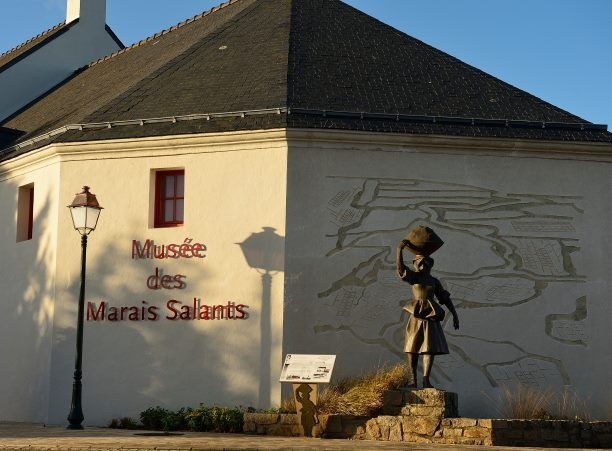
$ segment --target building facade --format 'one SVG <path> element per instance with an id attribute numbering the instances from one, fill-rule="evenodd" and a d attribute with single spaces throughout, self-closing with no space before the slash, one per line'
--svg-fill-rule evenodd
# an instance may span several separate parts
<path id="1" fill-rule="evenodd" d="M 64 81 L 76 71 L 92 61 L 124 48 L 122 43 L 106 23 L 106 0 L 68 0 L 66 21 L 44 32 L 0 56 L 0 120 L 5 120 L 14 113 Z"/>
<path id="2" fill-rule="evenodd" d="M 159 405 L 171 408 L 199 404 L 271 406 L 280 404 L 282 392 L 278 378 L 284 353 L 337 354 L 336 377 L 356 374 L 376 366 L 401 361 L 409 288 L 395 276 L 394 248 L 411 227 L 429 225 L 447 242 L 436 254 L 434 271 L 452 294 L 461 322 L 460 330 L 444 325 L 452 354 L 437 358 L 432 380 L 437 387 L 459 392 L 462 415 L 485 416 L 495 410 L 489 401 L 506 385 L 522 384 L 559 391 L 569 387 L 590 400 L 594 416 L 603 415 L 610 392 L 606 385 L 612 364 L 603 358 L 610 335 L 607 273 L 610 220 L 601 204 L 609 191 L 612 136 L 604 126 L 592 124 L 529 95 L 385 25 L 336 0 L 234 0 L 93 63 L 0 125 L 5 142 L 0 158 L 0 204 L 9 214 L 0 216 L 1 249 L 7 263 L 0 274 L 2 307 L 0 354 L 7 377 L 0 399 L 0 420 L 63 422 L 70 404 L 81 250 L 66 207 L 83 184 L 90 186 L 105 209 L 89 241 L 88 256 L 83 393 L 86 422 L 97 425 Z"/>

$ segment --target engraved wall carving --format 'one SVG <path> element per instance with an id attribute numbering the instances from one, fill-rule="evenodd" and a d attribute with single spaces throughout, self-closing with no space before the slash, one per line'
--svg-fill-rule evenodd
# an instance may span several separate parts
<path id="1" fill-rule="evenodd" d="M 348 334 L 365 344 L 374 345 L 403 358 L 404 327 L 407 319 L 401 308 L 409 299 L 411 290 L 396 277 L 394 268 L 395 246 L 408 230 L 419 224 L 431 226 L 447 243 L 435 256 L 438 260 L 433 271 L 451 293 L 462 322 L 462 329 L 454 332 L 448 314 L 444 326 L 452 355 L 440 357 L 435 368 L 434 380 L 452 382 L 473 370 L 491 387 L 517 382 L 544 387 L 572 384 L 571 377 L 560 355 L 565 347 L 574 349 L 589 347 L 589 335 L 585 320 L 588 314 L 588 301 L 583 292 L 573 297 L 568 287 L 578 292 L 586 279 L 574 260 L 580 246 L 577 230 L 582 214 L 581 197 L 532 193 L 503 193 L 486 187 L 412 179 L 329 176 L 326 181 L 334 194 L 327 204 L 328 219 L 326 264 L 331 268 L 344 267 L 344 273 L 330 273 L 324 289 L 317 294 L 324 311 L 313 328 L 317 334 Z M 525 340 L 520 328 L 526 328 L 540 338 Z M 553 352 L 554 346 L 562 346 L 561 352 Z M 484 321 L 492 327 L 478 327 Z"/>

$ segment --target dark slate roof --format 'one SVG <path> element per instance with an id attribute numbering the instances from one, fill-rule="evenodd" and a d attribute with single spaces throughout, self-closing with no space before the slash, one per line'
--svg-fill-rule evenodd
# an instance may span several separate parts
<path id="1" fill-rule="evenodd" d="M 37 143 L 4 154 L 5 159 L 50 141 L 77 141 L 208 132 L 278 128 L 320 128 L 402 133 L 578 141 L 612 142 L 612 136 L 604 127 L 595 125 L 501 81 L 387 25 L 337 0 L 232 0 L 221 6 L 90 65 L 1 124 L 26 133 L 18 141 L 29 145 L 32 138 L 42 137 Z M 61 128 L 69 124 L 101 124 L 81 127 Z M 236 113 L 205 117 L 203 113 Z M 55 130 L 55 136 L 44 135 Z"/>
<path id="2" fill-rule="evenodd" d="M 580 118 L 496 78 L 379 21 L 339 1 L 308 0 L 294 2 L 290 58 L 288 103 L 297 111 L 297 107 L 318 110 L 399 114 L 399 119 L 356 120 L 347 117 L 291 115 L 291 126 L 304 126 L 406 133 L 432 133 L 450 135 L 600 141 L 612 142 L 612 135 L 603 129 L 584 132 L 579 128 L 560 131 L 562 123 L 589 123 Z M 542 128 L 542 122 L 559 123 L 557 127 Z M 497 119 L 499 123 L 477 120 L 471 127 L 472 119 Z M 432 117 L 449 118 L 434 123 Z M 506 127 L 506 120 L 519 121 Z M 429 118 L 418 121 L 415 115 Z M 406 122 L 400 119 L 406 114 Z"/>

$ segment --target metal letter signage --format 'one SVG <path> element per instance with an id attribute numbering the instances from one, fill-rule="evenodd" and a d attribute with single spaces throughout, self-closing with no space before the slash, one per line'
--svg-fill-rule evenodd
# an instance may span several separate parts
<path id="1" fill-rule="evenodd" d="M 186 238 L 183 243 L 179 244 L 156 245 L 153 240 L 147 239 L 143 245 L 140 241 L 132 240 L 132 259 L 160 259 L 197 258 L 204 259 L 206 256 L 207 247 L 201 243 L 190 244 L 194 239 Z"/>
<path id="2" fill-rule="evenodd" d="M 201 321 L 220 320 L 245 320 L 249 318 L 249 306 L 233 300 L 220 302 L 209 305 L 204 303 L 202 299 L 194 296 L 191 300 L 183 301 L 173 298 L 168 299 L 163 306 L 151 305 L 145 300 L 136 305 L 111 306 L 108 301 L 88 302 L 87 309 L 87 321 L 95 322 L 144 321 L 156 321 L 160 319 L 164 319 L 172 321 L 191 320 Z M 157 245 L 153 240 L 147 239 L 143 242 L 132 239 L 131 256 L 132 260 L 151 259 L 157 260 L 172 259 L 206 259 L 207 246 L 202 243 L 192 243 L 194 239 L 186 238 L 183 243 L 177 244 L 173 243 Z M 155 266 L 155 272 L 147 277 L 143 282 L 149 290 L 185 290 L 188 284 L 187 276 L 183 274 L 165 274 L 163 269 Z"/>

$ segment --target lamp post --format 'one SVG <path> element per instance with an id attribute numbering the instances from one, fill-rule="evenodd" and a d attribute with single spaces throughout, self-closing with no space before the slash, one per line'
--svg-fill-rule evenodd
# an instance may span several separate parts
<path id="1" fill-rule="evenodd" d="M 84 419 L 82 411 L 81 401 L 82 385 L 81 381 L 82 375 L 82 358 L 85 290 L 86 257 L 87 237 L 96 227 L 100 213 L 102 209 L 97 200 L 95 195 L 89 192 L 90 187 L 84 186 L 82 192 L 76 195 L 71 205 L 68 206 L 71 214 L 74 227 L 81 235 L 82 254 L 81 257 L 81 279 L 78 309 L 78 316 L 75 365 L 71 407 L 68 417 L 69 424 L 66 429 L 83 429 L 82 423 Z"/>

